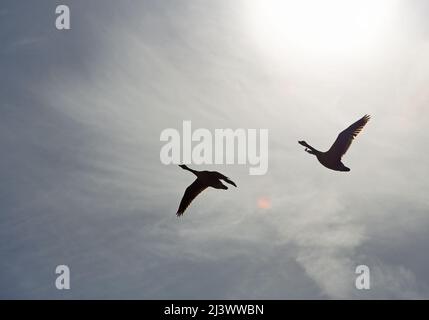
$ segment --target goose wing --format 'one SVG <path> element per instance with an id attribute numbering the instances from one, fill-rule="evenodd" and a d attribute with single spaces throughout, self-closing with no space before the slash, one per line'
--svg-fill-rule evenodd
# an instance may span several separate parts
<path id="1" fill-rule="evenodd" d="M 339 134 L 336 140 L 329 150 L 328 152 L 332 152 L 339 156 L 340 159 L 346 153 L 354 139 L 358 135 L 369 120 L 371 116 L 366 115 L 351 125 L 346 129 Z"/>
<path id="2" fill-rule="evenodd" d="M 196 179 L 192 184 L 187 187 L 180 203 L 179 208 L 176 214 L 177 216 L 181 216 L 190 204 L 201 192 L 207 188 L 207 185 L 203 184 L 199 179 Z"/>
<path id="3" fill-rule="evenodd" d="M 232 180 L 227 177 L 226 176 L 223 180 L 228 183 L 234 186 L 234 187 L 238 187 L 237 186 Z"/>
<path id="4" fill-rule="evenodd" d="M 234 186 L 234 187 L 238 187 L 237 186 L 234 181 L 231 180 L 231 179 L 224 175 L 218 172 L 213 172 L 215 175 L 217 179 L 223 180 L 228 183 Z"/>

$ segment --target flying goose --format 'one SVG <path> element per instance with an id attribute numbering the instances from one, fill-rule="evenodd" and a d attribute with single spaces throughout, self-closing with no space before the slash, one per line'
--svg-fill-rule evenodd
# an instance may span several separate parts
<path id="1" fill-rule="evenodd" d="M 208 187 L 212 187 L 218 189 L 223 189 L 225 190 L 229 188 L 220 181 L 222 180 L 236 187 L 238 186 L 235 183 L 227 177 L 218 172 L 214 171 L 198 171 L 191 169 L 185 165 L 179 165 L 182 169 L 187 170 L 191 172 L 197 176 L 197 179 L 190 185 L 187 188 L 180 203 L 176 216 L 181 216 L 193 200 L 203 191 Z"/>
<path id="2" fill-rule="evenodd" d="M 346 167 L 341 161 L 342 156 L 346 153 L 355 137 L 357 136 L 369 120 L 370 116 L 366 115 L 351 125 L 346 129 L 340 133 L 334 143 L 328 151 L 324 152 L 319 151 L 308 144 L 304 141 L 299 141 L 297 142 L 305 147 L 305 151 L 316 156 L 319 162 L 324 166 L 330 169 L 337 171 L 350 171 L 350 168 Z"/>

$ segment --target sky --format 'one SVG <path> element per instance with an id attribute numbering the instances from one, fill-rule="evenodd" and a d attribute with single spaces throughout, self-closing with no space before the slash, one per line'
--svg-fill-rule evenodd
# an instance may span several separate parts
<path id="1" fill-rule="evenodd" d="M 429 4 L 425 0 L 299 1 L 260 0 L 220 1 L 120 1 L 106 0 L 20 1 L 2 0 L 0 12 L 0 299 L 429 299 L 429 259 L 426 254 L 429 241 L 428 156 L 429 94 Z M 160 161 L 161 131 L 169 127 L 181 131 L 183 120 L 191 120 L 193 128 L 257 128 L 269 130 L 269 166 L 266 175 L 249 175 L 247 165 L 192 165 L 197 170 L 217 170 L 230 177 L 239 186 L 226 191 L 211 189 L 201 194 L 179 220 L 175 214 L 183 192 L 194 178 L 190 173 Z M 339 132 L 365 114 L 373 116 L 342 160 L 352 171 L 345 173 L 327 170 L 296 142 L 301 139 L 322 150 L 327 150 Z M 71 30 L 55 29 L 55 7 L 63 3 L 71 7 Z M 355 267 L 364 264 L 370 268 L 371 290 L 355 289 Z M 56 290 L 56 265 L 69 266 L 71 290 Z"/>

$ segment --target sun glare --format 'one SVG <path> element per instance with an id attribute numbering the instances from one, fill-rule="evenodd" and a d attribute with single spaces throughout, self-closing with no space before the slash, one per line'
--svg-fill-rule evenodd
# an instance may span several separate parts
<path id="1" fill-rule="evenodd" d="M 389 32 L 395 9 L 396 0 L 266 0 L 252 0 L 245 1 L 248 11 L 246 17 L 250 25 L 249 29 L 258 44 L 266 50 L 275 51 L 280 54 L 285 53 L 327 55 L 335 57 L 339 55 L 358 54 L 363 51 L 373 49 Z"/>

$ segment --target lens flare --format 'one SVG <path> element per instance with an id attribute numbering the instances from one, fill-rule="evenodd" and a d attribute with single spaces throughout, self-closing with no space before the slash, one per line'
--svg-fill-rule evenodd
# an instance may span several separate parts
<path id="1" fill-rule="evenodd" d="M 263 209 L 266 210 L 271 208 L 271 200 L 267 197 L 260 197 L 257 202 L 257 205 L 259 209 Z"/>

